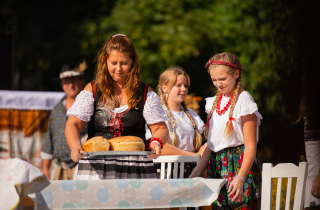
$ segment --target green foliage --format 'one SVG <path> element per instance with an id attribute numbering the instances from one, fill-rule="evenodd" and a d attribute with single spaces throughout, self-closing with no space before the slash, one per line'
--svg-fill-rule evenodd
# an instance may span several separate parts
<path id="1" fill-rule="evenodd" d="M 241 62 L 243 67 L 242 81 L 244 89 L 250 92 L 256 102 L 263 117 L 263 125 L 260 129 L 260 136 L 269 141 L 262 141 L 270 144 L 282 142 L 287 145 L 283 139 L 300 138 L 289 130 L 298 115 L 300 87 L 302 75 L 302 13 L 296 0 L 292 1 L 284 0 L 206 0 L 199 1 L 189 0 L 120 0 L 114 1 L 100 0 L 90 1 L 72 0 L 65 2 L 54 1 L 50 3 L 43 1 L 11 3 L 7 0 L 1 7 L 11 8 L 11 13 L 2 13 L 8 9 L 0 11 L 0 21 L 7 24 L 0 25 L 0 31 L 14 31 L 16 43 L 16 71 L 20 76 L 20 81 L 17 89 L 28 90 L 60 90 L 59 83 L 51 81 L 52 77 L 57 77 L 63 64 L 73 62 L 80 62 L 85 58 L 89 65 L 90 81 L 93 77 L 95 68 L 95 58 L 102 45 L 109 36 L 120 33 L 126 34 L 134 43 L 140 59 L 141 73 L 141 79 L 155 88 L 160 73 L 170 66 L 180 66 L 185 69 L 191 78 L 191 86 L 188 92 L 205 98 L 213 95 L 215 90 L 204 66 L 208 59 L 215 54 L 227 51 L 237 55 Z M 200 103 L 201 117 L 205 120 L 204 105 L 204 100 Z"/>
<path id="2" fill-rule="evenodd" d="M 57 75 L 63 63 L 75 61 L 79 62 L 84 58 L 89 61 L 92 77 L 95 66 L 93 62 L 99 50 L 106 39 L 113 34 L 120 33 L 126 34 L 135 44 L 140 60 L 142 80 L 155 87 L 160 73 L 170 66 L 180 65 L 190 74 L 192 83 L 190 91 L 207 98 L 213 94 L 212 84 L 203 66 L 210 57 L 214 54 L 227 51 L 236 54 L 242 63 L 243 67 L 243 87 L 251 93 L 261 109 L 263 113 L 280 113 L 284 116 L 288 114 L 285 106 L 277 106 L 283 103 L 283 90 L 287 93 L 289 88 L 297 82 L 297 77 L 291 76 L 299 72 L 300 67 L 296 65 L 296 59 L 302 57 L 292 49 L 302 48 L 298 42 L 299 34 L 295 16 L 299 14 L 293 6 L 288 4 L 285 0 L 279 1 L 274 0 L 266 1 L 244 0 L 209 0 L 203 1 L 181 0 L 174 1 L 168 0 L 159 1 L 155 0 L 124 0 L 110 1 L 100 0 L 91 2 L 81 1 L 76 4 L 72 0 L 65 5 L 66 9 L 62 10 L 59 2 L 51 6 L 53 11 L 57 9 L 64 15 L 54 16 L 54 20 L 41 20 L 40 16 L 28 14 L 28 11 L 38 14 L 35 5 L 25 3 L 3 4 L 9 8 L 11 5 L 13 11 L 3 21 L 8 24 L 2 26 L 1 31 L 10 29 L 16 17 L 12 14 L 17 14 L 21 23 L 16 32 L 16 39 L 17 43 L 16 58 L 18 69 L 22 76 L 37 75 L 36 80 Z M 63 31 L 62 35 L 57 37 L 49 31 L 54 31 L 53 21 L 57 22 Z M 36 5 L 44 7 L 43 2 Z"/>
<path id="3" fill-rule="evenodd" d="M 296 35 L 283 37 L 290 33 L 281 33 L 289 29 L 293 24 L 289 22 L 293 11 L 289 9 L 284 9 L 284 4 L 280 1 L 258 1 L 250 0 L 242 1 L 238 0 L 196 1 L 186 0 L 177 1 L 165 0 L 161 1 L 151 0 L 146 1 L 136 0 L 118 0 L 111 12 L 110 16 L 101 16 L 98 21 L 88 21 L 84 26 L 87 39 L 82 44 L 83 49 L 87 49 L 89 44 L 95 45 L 100 44 L 109 36 L 118 33 L 126 34 L 135 44 L 140 60 L 142 80 L 155 87 L 160 73 L 170 66 L 177 65 L 184 67 L 191 76 L 192 80 L 191 91 L 206 97 L 214 94 L 210 91 L 212 84 L 203 67 L 207 60 L 214 54 L 226 51 L 236 54 L 239 58 L 243 65 L 243 87 L 253 95 L 263 113 L 280 113 L 284 116 L 288 114 L 282 106 L 277 106 L 283 102 L 280 85 L 284 80 L 289 87 L 298 81 L 294 79 L 286 80 L 300 69 L 291 64 L 291 69 L 283 68 L 294 61 L 296 55 L 287 51 L 300 46 L 294 40 Z M 291 49 L 285 47 L 290 45 Z"/>

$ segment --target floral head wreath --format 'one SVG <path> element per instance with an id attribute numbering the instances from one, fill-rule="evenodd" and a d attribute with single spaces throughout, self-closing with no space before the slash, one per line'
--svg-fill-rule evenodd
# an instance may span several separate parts
<path id="1" fill-rule="evenodd" d="M 211 59 L 206 63 L 205 68 L 209 67 L 209 66 L 214 64 L 217 65 L 223 65 L 228 66 L 232 68 L 238 69 L 240 70 L 241 68 L 240 67 L 235 65 L 228 62 L 222 61 L 219 60 L 215 61 Z"/>

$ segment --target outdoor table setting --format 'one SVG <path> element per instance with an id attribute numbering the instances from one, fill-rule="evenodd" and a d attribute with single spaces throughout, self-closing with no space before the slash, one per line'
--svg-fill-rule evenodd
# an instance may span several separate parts
<path id="1" fill-rule="evenodd" d="M 215 179 L 193 178 L 191 179 L 121 179 L 99 180 L 71 180 L 51 181 L 50 185 L 37 194 L 35 204 L 38 209 L 126 209 L 162 208 L 187 207 L 209 206 L 213 201 L 217 199 L 221 188 L 226 182 L 224 179 Z"/>

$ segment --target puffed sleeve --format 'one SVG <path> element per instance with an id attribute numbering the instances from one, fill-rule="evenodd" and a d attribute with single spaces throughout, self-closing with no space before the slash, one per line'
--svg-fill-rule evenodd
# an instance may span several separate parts
<path id="1" fill-rule="evenodd" d="M 68 109 L 67 116 L 75 116 L 79 118 L 79 119 L 83 121 L 88 122 L 91 120 L 91 116 L 93 115 L 94 111 L 94 100 L 93 95 L 91 92 L 84 90 L 83 89 L 77 96 L 75 101 L 73 105 Z"/>
<path id="2" fill-rule="evenodd" d="M 209 98 L 205 98 L 206 102 L 205 107 L 205 111 L 208 115 L 209 114 L 213 105 L 215 98 L 216 97 L 207 97 Z"/>
<path id="3" fill-rule="evenodd" d="M 151 91 L 147 93 L 147 97 L 144 108 L 143 113 L 143 115 L 146 121 L 146 123 L 150 125 L 161 122 L 165 122 L 167 119 L 166 113 L 165 112 L 161 104 L 160 98 L 159 97 L 155 92 Z"/>
<path id="4" fill-rule="evenodd" d="M 258 110 L 258 107 L 251 95 L 247 92 L 244 92 L 241 101 L 238 101 L 239 104 L 240 102 L 240 112 L 236 117 L 237 122 L 242 122 L 238 119 L 241 118 L 243 116 L 251 114 L 255 114 L 257 117 L 257 123 L 258 127 L 260 125 L 260 121 L 263 119 L 261 115 Z"/>

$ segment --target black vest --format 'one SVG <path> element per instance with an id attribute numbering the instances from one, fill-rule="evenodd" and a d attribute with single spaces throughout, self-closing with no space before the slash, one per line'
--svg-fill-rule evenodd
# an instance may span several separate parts
<path id="1" fill-rule="evenodd" d="M 100 89 L 92 83 L 94 94 L 94 113 L 90 122 L 88 122 L 88 139 L 97 136 L 102 136 L 107 139 L 122 136 L 135 136 L 139 137 L 143 140 L 147 148 L 150 142 L 146 142 L 145 135 L 145 120 L 143 116 L 143 111 L 147 93 L 148 85 L 140 82 L 140 93 L 136 105 L 132 108 L 118 114 L 114 113 L 110 110 L 109 110 L 105 104 L 99 107 L 98 104 L 101 93 Z"/>

